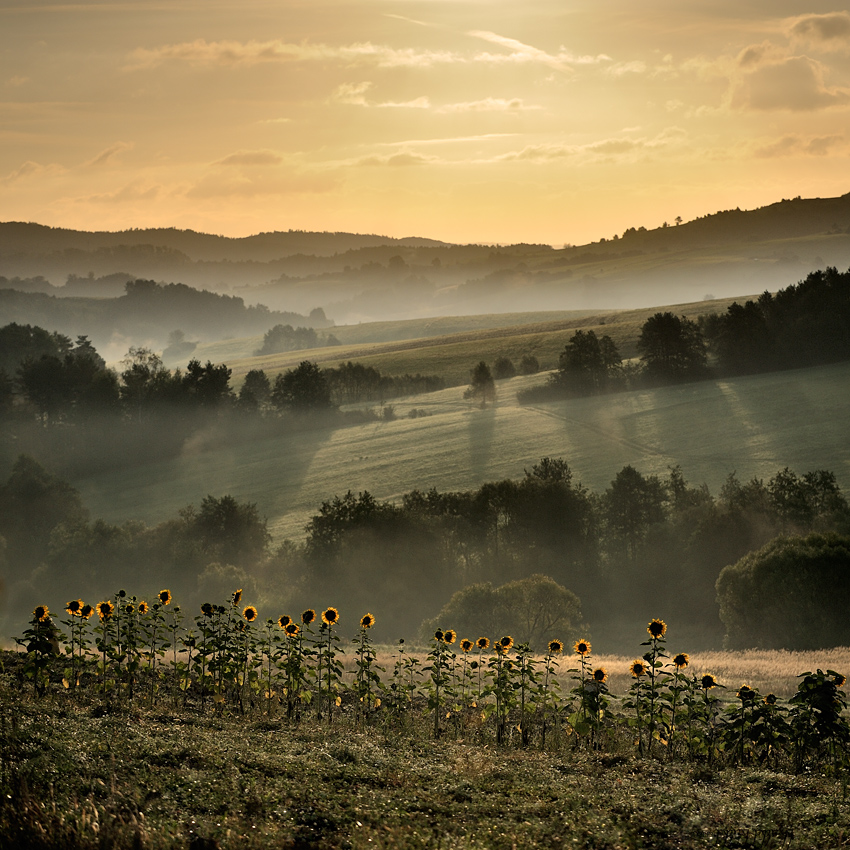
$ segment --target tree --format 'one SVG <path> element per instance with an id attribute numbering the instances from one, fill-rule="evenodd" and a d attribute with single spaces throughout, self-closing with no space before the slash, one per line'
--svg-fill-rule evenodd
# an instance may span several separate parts
<path id="1" fill-rule="evenodd" d="M 548 641 L 555 637 L 578 636 L 578 630 L 583 628 L 580 601 L 576 595 L 547 576 L 535 573 L 528 578 L 512 581 L 495 588 L 489 582 L 470 585 L 455 593 L 443 607 L 437 617 L 425 621 L 419 630 L 423 638 L 429 638 L 437 627 L 450 627 L 474 640 L 479 636 L 499 636 L 509 633 L 517 643 L 527 643 L 536 651 L 543 651 Z"/>
<path id="2" fill-rule="evenodd" d="M 578 330 L 569 341 L 559 358 L 559 371 L 553 378 L 553 382 L 567 390 L 578 395 L 585 395 L 605 391 L 610 378 L 614 376 L 622 361 L 615 343 L 606 334 L 599 340 L 593 330 L 587 331 Z"/>
<path id="3" fill-rule="evenodd" d="M 521 359 L 519 369 L 520 374 L 527 375 L 536 374 L 540 368 L 538 359 L 534 355 L 524 354 Z"/>
<path id="4" fill-rule="evenodd" d="M 495 387 L 494 380 L 489 367 L 486 362 L 480 361 L 474 368 L 471 373 L 471 381 L 470 385 L 464 393 L 464 398 L 469 399 L 480 400 L 480 407 L 485 408 L 488 401 L 495 402 Z"/>
<path id="5" fill-rule="evenodd" d="M 204 367 L 196 358 L 189 362 L 182 380 L 182 385 L 185 392 L 187 401 L 201 407 L 210 408 L 219 407 L 230 401 L 232 397 L 229 380 L 233 371 L 224 364 L 214 365 L 208 360 Z"/>
<path id="6" fill-rule="evenodd" d="M 255 411 L 264 409 L 269 402 L 271 395 L 271 384 L 265 372 L 261 369 L 252 369 L 246 375 L 238 396 L 239 406 L 247 410 Z"/>
<path id="7" fill-rule="evenodd" d="M 318 412 L 330 410 L 333 406 L 328 382 L 324 374 L 317 364 L 310 361 L 302 361 L 295 369 L 289 370 L 277 376 L 271 396 L 272 402 L 278 409 L 289 409 L 296 412 Z"/>
<path id="8" fill-rule="evenodd" d="M 603 495 L 603 511 L 608 525 L 615 537 L 620 539 L 625 545 L 631 561 L 635 560 L 640 545 L 644 539 L 650 525 L 663 521 L 665 494 L 663 485 L 656 476 L 645 477 L 631 466 L 627 465 L 617 475 Z"/>
<path id="9" fill-rule="evenodd" d="M 716 585 L 720 616 L 726 628 L 725 646 L 735 649 L 756 648 L 764 649 L 813 650 L 850 644 L 850 621 L 846 615 L 850 604 L 850 537 L 813 534 L 803 538 L 778 538 L 721 571 Z"/>
<path id="10" fill-rule="evenodd" d="M 492 374 L 495 379 L 502 379 L 511 378 L 516 375 L 516 369 L 512 361 L 508 358 L 504 356 L 499 356 L 494 362 Z"/>
<path id="11" fill-rule="evenodd" d="M 228 494 L 218 499 L 210 495 L 203 499 L 199 512 L 193 515 L 192 528 L 201 542 L 202 551 L 212 560 L 235 565 L 253 565 L 264 556 L 271 538 L 265 520 L 260 517 L 255 503 L 238 503 L 235 498 Z"/>
<path id="12" fill-rule="evenodd" d="M 122 362 L 123 370 L 120 375 L 123 385 L 121 389 L 121 399 L 141 423 L 144 411 L 154 394 L 154 389 L 159 379 L 168 372 L 164 366 L 160 357 L 149 348 L 141 347 L 131 347 Z"/>
<path id="13" fill-rule="evenodd" d="M 649 377 L 654 380 L 666 381 L 693 380 L 705 375 L 707 361 L 706 346 L 699 328 L 694 322 L 684 317 L 678 317 L 669 312 L 655 314 L 644 323 L 637 346 Z"/>

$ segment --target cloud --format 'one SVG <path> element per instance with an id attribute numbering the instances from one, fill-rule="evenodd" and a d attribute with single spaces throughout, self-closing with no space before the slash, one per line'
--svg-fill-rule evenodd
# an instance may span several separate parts
<path id="1" fill-rule="evenodd" d="M 143 181 L 135 181 L 112 193 L 105 193 L 92 195 L 77 199 L 77 203 L 84 202 L 103 204 L 119 204 L 140 201 L 156 200 L 160 196 L 162 189 L 160 185 L 149 185 Z"/>
<path id="2" fill-rule="evenodd" d="M 750 45 L 742 50 L 738 55 L 736 61 L 739 67 L 745 69 L 753 69 L 769 62 L 778 62 L 785 58 L 787 54 L 779 47 L 769 41 L 765 41 L 759 44 Z"/>
<path id="3" fill-rule="evenodd" d="M 203 200 L 222 198 L 248 198 L 260 196 L 282 196 L 307 193 L 324 193 L 332 190 L 339 185 L 339 179 L 326 173 L 302 173 L 294 172 L 280 175 L 270 179 L 267 175 L 257 176 L 240 173 L 218 171 L 203 178 L 187 189 L 184 194 L 188 199 Z"/>
<path id="4" fill-rule="evenodd" d="M 273 151 L 267 150 L 258 150 L 256 151 L 238 151 L 214 163 L 214 165 L 222 165 L 227 166 L 236 165 L 259 166 L 276 165 L 283 162 L 283 157 Z"/>
<path id="5" fill-rule="evenodd" d="M 194 41 L 168 45 L 152 49 L 138 48 L 131 52 L 124 70 L 131 71 L 151 69 L 169 61 L 179 61 L 198 66 L 232 67 L 274 63 L 335 60 L 350 65 L 364 64 L 385 68 L 410 67 L 428 67 L 438 64 L 450 64 L 466 60 L 449 51 L 433 51 L 408 48 L 400 49 L 364 42 L 340 46 L 303 42 L 298 45 L 277 40 L 261 42 L 218 41 L 208 42 L 202 38 Z"/>
<path id="6" fill-rule="evenodd" d="M 29 81 L 30 78 L 22 76 L 16 75 L 4 81 L 4 87 L 9 88 L 16 88 L 22 86 Z"/>
<path id="7" fill-rule="evenodd" d="M 576 56 L 561 46 L 557 54 L 552 54 L 512 38 L 499 35 L 490 31 L 475 30 L 467 32 L 469 36 L 495 44 L 508 50 L 508 54 L 497 54 L 483 53 L 476 56 L 474 61 L 489 63 L 537 63 L 564 72 L 572 72 L 575 65 L 595 64 L 611 61 L 611 58 L 604 54 L 593 56 Z"/>
<path id="8" fill-rule="evenodd" d="M 439 158 L 416 153 L 406 152 L 402 152 L 387 156 L 372 156 L 361 159 L 355 164 L 363 166 L 376 166 L 405 167 L 418 166 L 440 162 Z"/>
<path id="9" fill-rule="evenodd" d="M 63 173 L 67 170 L 58 164 L 42 165 L 29 159 L 0 179 L 0 184 L 4 185 L 8 185 L 18 181 L 41 176 L 52 176 Z"/>
<path id="10" fill-rule="evenodd" d="M 621 77 L 630 74 L 644 74 L 647 70 L 647 66 L 645 62 L 638 60 L 617 63 L 612 66 L 605 69 L 605 73 L 610 76 L 617 77 Z"/>
<path id="11" fill-rule="evenodd" d="M 798 157 L 802 155 L 813 156 L 825 156 L 838 147 L 843 147 L 844 135 L 834 135 L 804 138 L 792 134 L 758 147 L 754 151 L 754 156 L 758 158 L 776 158 L 790 156 Z"/>
<path id="12" fill-rule="evenodd" d="M 130 150 L 135 146 L 131 143 L 117 142 L 102 151 L 93 158 L 85 163 L 85 167 L 99 167 L 105 165 L 115 156 L 123 151 Z"/>
<path id="13" fill-rule="evenodd" d="M 410 101 L 398 102 L 391 101 L 383 102 L 377 102 L 368 100 L 365 95 L 372 86 L 372 82 L 362 82 L 360 83 L 345 83 L 337 87 L 330 99 L 332 102 L 350 105 L 372 108 L 388 108 L 429 109 L 431 105 L 429 99 L 423 95 Z"/>
<path id="14" fill-rule="evenodd" d="M 503 154 L 493 158 L 492 162 L 522 161 L 543 164 L 571 157 L 582 156 L 590 160 L 624 156 L 672 146 L 684 140 L 687 135 L 683 129 L 671 126 L 652 138 L 628 138 L 624 137 L 604 139 L 582 145 L 569 145 L 557 143 L 530 145 L 520 150 Z"/>
<path id="15" fill-rule="evenodd" d="M 481 100 L 447 104 L 438 108 L 437 112 L 446 113 L 481 112 L 516 112 L 543 109 L 539 105 L 525 105 L 521 98 L 515 98 L 509 99 L 489 97 Z"/>
<path id="16" fill-rule="evenodd" d="M 850 46 L 850 13 L 844 11 L 832 13 L 804 15 L 790 21 L 789 30 L 791 35 L 828 48 Z"/>
<path id="17" fill-rule="evenodd" d="M 804 112 L 833 107 L 846 106 L 850 101 L 850 93 L 847 89 L 826 87 L 824 80 L 824 68 L 820 63 L 806 56 L 792 56 L 779 61 L 760 64 L 751 72 L 745 74 L 734 90 L 731 103 L 735 109 L 762 111 L 785 110 Z"/>

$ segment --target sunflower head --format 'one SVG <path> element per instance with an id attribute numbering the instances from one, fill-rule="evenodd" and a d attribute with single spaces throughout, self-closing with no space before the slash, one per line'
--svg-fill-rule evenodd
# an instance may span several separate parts
<path id="1" fill-rule="evenodd" d="M 131 603 L 126 603 L 124 607 L 125 613 L 129 615 L 133 614 L 136 610 L 136 606 Z"/>
<path id="2" fill-rule="evenodd" d="M 204 616 L 209 617 L 213 616 L 214 612 L 214 608 L 213 604 L 209 602 L 206 602 L 201 605 L 201 611 Z"/>
<path id="3" fill-rule="evenodd" d="M 713 674 L 707 673 L 702 676 L 700 682 L 700 687 L 704 689 L 704 690 L 708 690 L 717 686 L 717 681 Z"/>
<path id="4" fill-rule="evenodd" d="M 339 614 L 336 608 L 328 607 L 322 614 L 322 621 L 328 626 L 335 625 L 339 619 Z"/>
<path id="5" fill-rule="evenodd" d="M 490 644 L 489 638 L 485 637 L 479 637 L 476 642 L 477 648 L 482 651 L 488 649 Z"/>
<path id="6" fill-rule="evenodd" d="M 563 652 L 564 645 L 562 641 L 557 639 L 549 640 L 548 646 L 548 650 L 551 655 L 555 655 L 559 654 Z"/>
<path id="7" fill-rule="evenodd" d="M 493 650 L 496 655 L 502 656 L 507 654 L 508 649 L 502 645 L 500 641 L 495 641 L 493 645 Z"/>
<path id="8" fill-rule="evenodd" d="M 653 639 L 659 639 L 665 635 L 667 628 L 666 623 L 662 620 L 656 618 L 656 619 L 651 620 L 647 627 L 647 631 Z"/>
<path id="9" fill-rule="evenodd" d="M 607 669 L 600 667 L 594 670 L 592 675 L 595 682 L 604 683 L 607 679 Z"/>
<path id="10" fill-rule="evenodd" d="M 241 601 L 243 590 L 241 587 L 232 593 L 232 605 L 235 607 L 239 605 Z"/>
<path id="11" fill-rule="evenodd" d="M 772 693 L 768 693 L 764 698 L 764 703 L 771 706 L 775 705 L 777 701 L 776 695 Z"/>
<path id="12" fill-rule="evenodd" d="M 745 683 L 741 685 L 741 686 L 737 693 L 737 697 L 743 702 L 750 702 L 755 698 L 755 693 L 751 687 Z"/>
<path id="13" fill-rule="evenodd" d="M 158 599 L 162 605 L 168 605 L 171 603 L 172 597 L 170 590 L 166 589 L 162 589 L 158 594 Z"/>
<path id="14" fill-rule="evenodd" d="M 138 610 L 139 614 L 144 615 L 148 613 L 149 607 L 147 601 L 140 601 L 138 604 Z"/>
<path id="15" fill-rule="evenodd" d="M 460 641 L 460 646 L 461 650 L 465 653 L 469 653 L 473 649 L 474 645 L 473 641 L 467 638 L 465 638 Z"/>
<path id="16" fill-rule="evenodd" d="M 83 603 L 81 599 L 73 600 L 68 602 L 65 609 L 68 614 L 72 616 L 79 616 L 83 606 Z"/>
<path id="17" fill-rule="evenodd" d="M 454 630 L 449 629 L 444 631 L 443 636 L 443 642 L 448 645 L 452 644 L 456 641 L 457 637 Z"/>
<path id="18" fill-rule="evenodd" d="M 361 628 L 368 629 L 372 627 L 375 622 L 375 618 L 371 613 L 367 613 L 361 618 L 360 623 Z"/>
<path id="19" fill-rule="evenodd" d="M 301 618 L 303 624 L 308 625 L 315 621 L 316 615 L 315 610 L 311 609 L 307 609 L 302 613 Z"/>
<path id="20" fill-rule="evenodd" d="M 438 642 L 442 642 L 444 637 L 444 630 L 437 628 L 434 633 L 434 640 Z"/>
<path id="21" fill-rule="evenodd" d="M 585 640 L 578 640 L 574 645 L 574 651 L 583 658 L 591 652 L 591 645 L 589 641 Z"/>
<path id="22" fill-rule="evenodd" d="M 255 606 L 250 605 L 243 608 L 243 617 L 248 623 L 255 621 L 258 615 L 258 612 Z"/>
<path id="23" fill-rule="evenodd" d="M 686 653 L 680 653 L 675 655 L 673 659 L 673 663 L 677 670 L 683 669 L 689 665 L 689 655 Z"/>
<path id="24" fill-rule="evenodd" d="M 39 605 L 35 607 L 33 613 L 33 617 L 36 622 L 46 622 L 49 617 L 49 608 L 45 605 Z"/>
<path id="25" fill-rule="evenodd" d="M 637 679 L 647 674 L 647 665 L 645 661 L 641 659 L 634 659 L 629 668 L 630 674 Z"/>
<path id="26" fill-rule="evenodd" d="M 511 649 L 514 644 L 513 636 L 506 635 L 499 639 L 498 643 L 505 652 Z"/>
<path id="27" fill-rule="evenodd" d="M 846 683 L 846 677 L 841 674 L 836 674 L 833 678 L 833 682 L 837 688 L 843 688 Z"/>
<path id="28" fill-rule="evenodd" d="M 287 615 L 283 615 L 278 618 L 278 624 L 281 629 L 285 630 L 286 628 L 292 621 L 291 617 Z"/>
<path id="29" fill-rule="evenodd" d="M 89 619 L 95 611 L 94 607 L 86 603 L 81 607 L 79 616 L 84 619 Z"/>
<path id="30" fill-rule="evenodd" d="M 300 628 L 297 623 L 293 622 L 289 622 L 283 627 L 285 632 L 289 637 L 293 637 L 297 636 L 300 631 Z"/>
<path id="31" fill-rule="evenodd" d="M 101 621 L 108 621 L 113 615 L 114 609 L 114 605 L 111 600 L 103 600 L 96 607 L 98 615 Z"/>

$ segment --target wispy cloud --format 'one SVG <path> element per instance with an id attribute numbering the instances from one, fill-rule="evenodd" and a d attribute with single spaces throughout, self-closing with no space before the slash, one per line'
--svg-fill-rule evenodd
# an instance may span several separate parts
<path id="1" fill-rule="evenodd" d="M 850 47 L 850 14 L 846 11 L 832 13 L 803 15 L 790 20 L 788 29 L 791 35 L 817 44 L 828 49 L 839 49 Z"/>
<path id="2" fill-rule="evenodd" d="M 801 155 L 808 156 L 825 156 L 835 151 L 836 148 L 846 148 L 846 141 L 844 136 L 839 134 L 804 138 L 798 135 L 791 134 L 765 144 L 759 145 L 754 151 L 754 156 L 758 158 L 797 157 Z"/>
<path id="3" fill-rule="evenodd" d="M 257 150 L 255 151 L 238 151 L 214 163 L 215 165 L 232 166 L 260 166 L 277 165 L 283 162 L 283 157 L 275 152 L 268 150 Z"/>
<path id="4" fill-rule="evenodd" d="M 53 176 L 66 172 L 65 168 L 55 163 L 51 164 L 45 165 L 29 160 L 27 160 L 0 179 L 0 184 L 7 185 L 26 179 L 43 176 Z"/>
<path id="5" fill-rule="evenodd" d="M 496 54 L 485 53 L 476 55 L 476 61 L 491 63 L 532 63 L 544 65 L 563 72 L 572 72 L 576 65 L 596 64 L 612 61 L 606 54 L 578 56 L 561 47 L 556 55 L 512 38 L 503 36 L 493 32 L 480 30 L 468 31 L 468 35 L 505 48 L 508 53 Z"/>
<path id="6" fill-rule="evenodd" d="M 400 152 L 395 154 L 384 156 L 375 155 L 363 158 L 357 161 L 356 165 L 365 166 L 377 166 L 404 167 L 419 166 L 442 162 L 438 157 L 424 155 L 419 153 L 407 152 Z"/>
<path id="7" fill-rule="evenodd" d="M 111 193 L 100 193 L 78 198 L 76 203 L 115 204 L 143 201 L 150 201 L 158 199 L 162 192 L 162 187 L 158 185 L 149 185 L 145 181 L 139 180 L 130 183 Z"/>
<path id="8" fill-rule="evenodd" d="M 99 153 L 90 160 L 85 163 L 85 167 L 99 167 L 105 165 L 118 154 L 124 151 L 131 150 L 134 146 L 133 144 L 119 141 L 110 146 Z"/>
<path id="9" fill-rule="evenodd" d="M 436 111 L 443 113 L 488 112 L 517 112 L 543 109 L 537 105 L 526 105 L 521 98 L 515 98 L 509 99 L 489 97 L 481 100 L 452 103 L 438 107 Z"/>
<path id="10" fill-rule="evenodd" d="M 297 61 L 312 61 L 335 60 L 349 65 L 365 64 L 384 68 L 407 67 L 428 67 L 438 64 L 450 64 L 465 60 L 451 51 L 436 51 L 407 48 L 400 49 L 364 42 L 338 46 L 305 42 L 294 44 L 278 40 L 259 42 L 218 41 L 208 42 L 202 38 L 194 41 L 162 46 L 157 48 L 138 48 L 130 53 L 124 69 L 128 71 L 151 69 L 169 61 L 179 61 L 198 66 L 215 66 L 226 67 L 249 66 L 267 63 L 285 63 Z"/>

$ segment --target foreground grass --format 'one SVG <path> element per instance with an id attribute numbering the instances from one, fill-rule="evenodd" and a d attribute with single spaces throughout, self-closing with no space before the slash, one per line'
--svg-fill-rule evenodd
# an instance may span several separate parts
<path id="1" fill-rule="evenodd" d="M 433 847 L 488 848 L 545 847 L 629 848 L 774 847 L 838 847 L 850 844 L 850 805 L 842 782 L 825 776 L 639 759 L 625 741 L 617 751 L 599 754 L 562 745 L 546 753 L 478 742 L 474 730 L 459 739 L 435 742 L 421 728 L 398 730 L 382 724 L 357 730 L 344 720 L 329 729 L 310 722 L 291 728 L 275 720 L 172 714 L 166 711 L 119 713 L 97 704 L 87 707 L 19 705 L 4 708 L 4 798 L 0 806 L 0 847 L 100 848 Z"/>
<path id="2" fill-rule="evenodd" d="M 506 848 L 557 847 L 604 848 L 836 848 L 850 845 L 850 804 L 846 778 L 823 764 L 796 775 L 789 764 L 735 767 L 723 761 L 673 759 L 660 747 L 651 758 L 641 758 L 625 726 L 613 729 L 595 750 L 564 731 L 549 736 L 544 753 L 538 739 L 524 749 L 514 728 L 504 746 L 496 746 L 491 727 L 474 712 L 449 724 L 445 737 L 434 741 L 426 710 L 395 717 L 378 711 L 368 723 L 355 721 L 350 705 L 344 705 L 332 724 L 307 719 L 288 725 L 274 709 L 268 717 L 261 702 L 248 707 L 247 714 L 201 713 L 195 704 L 176 712 L 165 697 L 157 706 L 129 707 L 84 694 L 71 695 L 56 682 L 42 701 L 20 695 L 11 672 L 0 675 L 0 849 L 23 848 L 193 848 Z M 787 674 L 785 685 L 792 688 L 800 655 L 764 653 L 740 661 L 766 676 Z M 6 655 L 3 670 L 12 671 L 19 656 Z M 835 650 L 837 660 L 846 658 L 847 650 Z"/>

